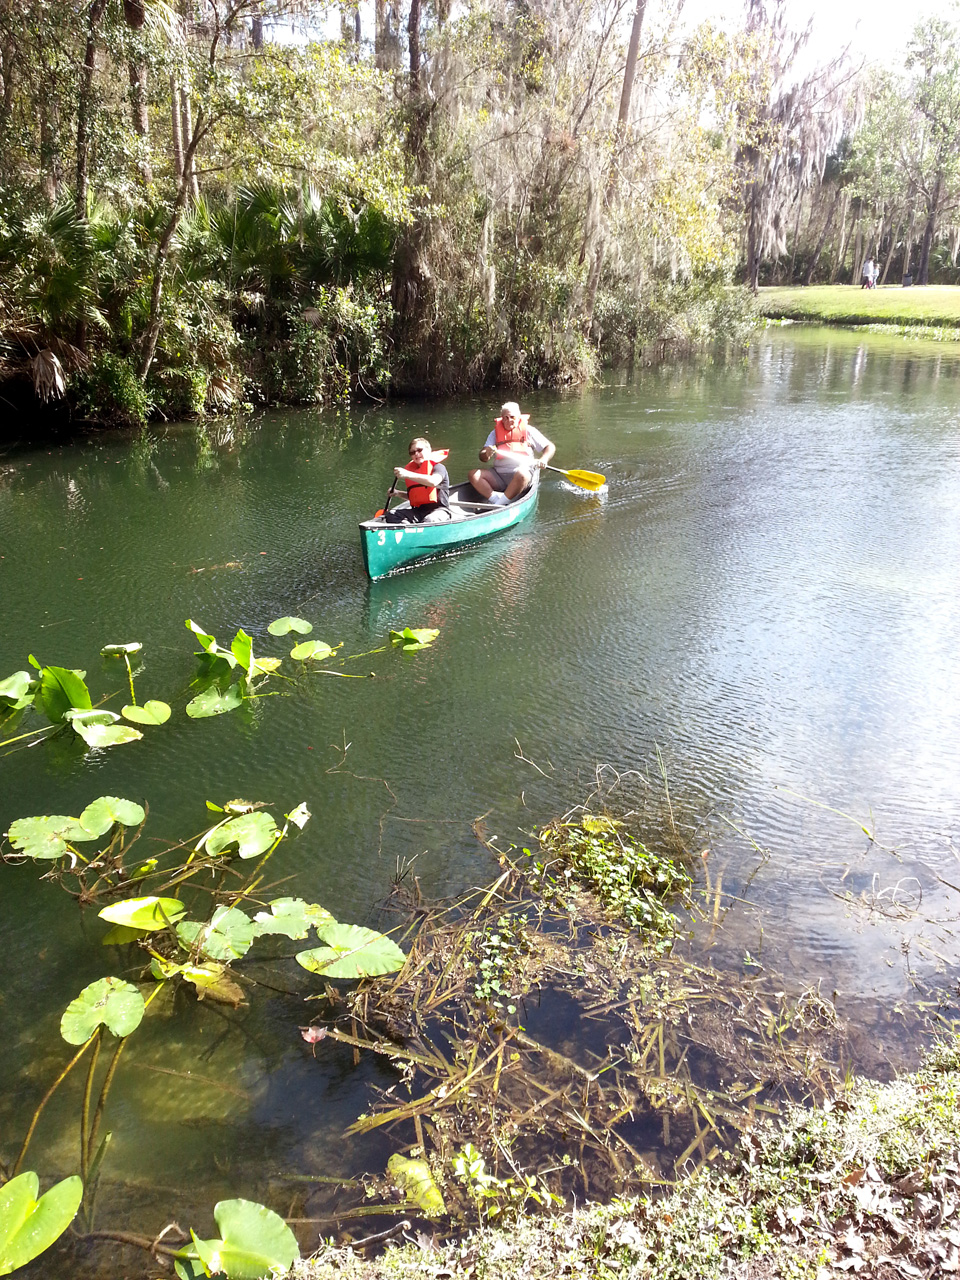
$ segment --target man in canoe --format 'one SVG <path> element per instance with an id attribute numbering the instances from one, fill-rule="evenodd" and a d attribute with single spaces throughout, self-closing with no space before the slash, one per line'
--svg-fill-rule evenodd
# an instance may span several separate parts
<path id="1" fill-rule="evenodd" d="M 542 469 L 549 463 L 557 447 L 529 423 L 529 415 L 521 413 L 519 405 L 515 402 L 506 402 L 479 455 L 480 461 L 493 464 L 489 468 L 473 470 L 468 477 L 475 490 L 488 502 L 504 504 L 520 496 L 529 486 L 537 469 Z"/>
<path id="2" fill-rule="evenodd" d="M 384 518 L 387 523 L 437 523 L 451 519 L 449 504 L 449 475 L 443 463 L 450 450 L 432 451 L 429 440 L 419 437 L 410 440 L 409 449 L 410 461 L 406 467 L 395 467 L 394 472 L 396 479 L 406 484 L 409 509 L 388 512 Z"/>

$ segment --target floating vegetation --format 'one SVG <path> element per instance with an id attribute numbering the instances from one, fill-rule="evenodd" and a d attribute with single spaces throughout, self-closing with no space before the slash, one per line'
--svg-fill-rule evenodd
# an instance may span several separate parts
<path id="1" fill-rule="evenodd" d="M 766 973 L 745 979 L 685 959 L 673 948 L 680 924 L 670 907 L 689 903 L 693 876 L 678 857 L 657 854 L 635 838 L 621 819 L 585 812 L 541 830 L 537 849 L 500 854 L 500 873 L 492 884 L 454 904 L 429 908 L 401 877 L 385 909 L 407 914 L 405 967 L 392 978 L 345 993 L 327 986 L 321 1025 L 304 1030 L 306 1040 L 338 1042 L 392 1063 L 400 1078 L 346 1132 L 389 1131 L 398 1151 L 429 1164 L 451 1214 L 463 1221 L 510 1216 L 583 1198 L 604 1199 L 666 1186 L 726 1159 L 743 1134 L 788 1101 L 825 1093 L 841 1078 L 844 1034 L 832 1004 L 813 989 L 791 998 Z M 426 1212 L 403 1197 L 396 1212 Z"/>
<path id="2" fill-rule="evenodd" d="M 43 738 L 69 726 L 88 746 L 98 749 L 141 740 L 144 734 L 130 725 L 157 727 L 166 723 L 173 712 L 169 703 L 153 698 L 140 705 L 137 701 L 131 657 L 142 653 L 141 641 L 105 644 L 100 651 L 101 658 L 123 660 L 131 699 L 119 714 L 101 706 L 113 693 L 94 706 L 84 670 L 41 664 L 32 653 L 27 659 L 38 675 L 20 669 L 0 681 L 0 736 L 20 726 L 21 720 L 32 713 L 42 715 L 47 722 L 16 736 L 0 737 L 0 748 Z M 281 673 L 283 659 L 276 656 L 255 656 L 253 639 L 240 627 L 229 645 L 222 644 L 190 618 L 184 622 L 200 644 L 198 673 L 191 686 L 198 690 L 185 705 L 186 716 L 194 720 L 218 716 L 237 709 L 252 699 L 279 694 L 261 692 L 262 686 L 273 675 L 295 688 L 309 675 L 325 674 L 354 680 L 368 676 L 318 666 L 338 653 L 343 643 L 332 646 L 320 640 L 299 641 L 290 651 L 289 658 L 298 665 L 292 675 Z M 349 660 L 387 652 L 393 645 L 409 655 L 432 645 L 439 633 L 437 629 L 406 629 L 390 632 L 390 643 L 364 653 L 341 659 L 341 665 Z M 309 621 L 287 615 L 271 622 L 266 630 L 274 637 L 309 634 L 314 627 Z M 121 716 L 132 724 L 119 723 Z"/>
<path id="3" fill-rule="evenodd" d="M 181 1280 L 223 1273 L 231 1280 L 255 1280 L 300 1258 L 292 1229 L 269 1207 L 246 1200 L 220 1201 L 213 1210 L 222 1238 L 206 1240 L 179 1232 L 182 1248 L 137 1234 L 92 1230 L 100 1173 L 112 1134 L 99 1132 L 121 1055 L 161 992 L 186 988 L 200 1001 L 239 1006 L 257 986 L 255 978 L 230 967 L 272 936 L 303 940 L 313 929 L 322 945 L 297 952 L 294 957 L 304 969 L 325 979 L 356 979 L 398 970 L 405 956 L 392 940 L 376 931 L 337 922 L 322 905 L 291 897 L 269 897 L 264 880 L 266 864 L 287 835 L 304 828 L 312 816 L 303 802 L 284 815 L 282 826 L 258 804 L 237 800 L 206 804 L 217 820 L 186 841 L 175 842 L 143 862 L 135 851 L 148 817 L 145 806 L 119 797 L 100 796 L 76 815 L 40 815 L 14 820 L 6 832 L 5 863 L 30 860 L 44 866 L 44 879 L 56 882 L 84 908 L 93 907 L 110 928 L 101 938 L 111 965 L 120 964 L 136 981 L 108 975 L 89 983 L 68 1004 L 60 1021 L 61 1040 L 77 1050 L 38 1103 L 11 1167 L 0 1158 L 0 1275 L 5 1275 L 42 1253 L 61 1236 L 79 1210 L 86 1239 L 120 1239 L 171 1259 Z M 87 1070 L 80 1115 L 79 1176 L 68 1178 L 39 1198 L 36 1173 L 20 1172 L 39 1121 L 53 1095 L 86 1055 Z M 101 1049 L 110 1050 L 108 1067 L 100 1069 Z M 172 1042 L 171 1060 L 183 1051 Z M 249 871 L 235 865 L 252 862 Z"/>

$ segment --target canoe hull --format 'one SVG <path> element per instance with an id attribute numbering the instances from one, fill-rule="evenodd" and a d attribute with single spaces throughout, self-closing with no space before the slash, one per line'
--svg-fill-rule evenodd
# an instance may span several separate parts
<path id="1" fill-rule="evenodd" d="M 461 518 L 437 524 L 386 524 L 381 520 L 369 520 L 360 523 L 361 544 L 366 572 L 372 580 L 377 580 L 410 567 L 456 553 L 462 548 L 488 539 L 518 524 L 535 510 L 538 494 L 537 480 L 522 497 L 506 506 L 495 507 L 488 511 L 466 514 Z M 463 502 L 468 507 L 467 494 L 472 491 L 468 483 L 451 488 L 451 507 L 456 510 Z"/>

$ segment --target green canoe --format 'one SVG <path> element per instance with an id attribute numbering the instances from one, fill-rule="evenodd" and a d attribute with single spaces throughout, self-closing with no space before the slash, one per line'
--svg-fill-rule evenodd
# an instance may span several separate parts
<path id="1" fill-rule="evenodd" d="M 517 524 L 533 512 L 537 504 L 539 472 L 535 472 L 532 485 L 517 499 L 503 507 L 478 501 L 476 492 L 468 482 L 451 487 L 449 496 L 452 520 L 436 524 L 390 524 L 376 518 L 360 522 L 361 543 L 366 571 L 371 579 L 376 580 L 419 563 L 455 553 L 462 547 L 482 541 Z M 401 511 L 410 505 L 404 501 L 393 510 Z"/>

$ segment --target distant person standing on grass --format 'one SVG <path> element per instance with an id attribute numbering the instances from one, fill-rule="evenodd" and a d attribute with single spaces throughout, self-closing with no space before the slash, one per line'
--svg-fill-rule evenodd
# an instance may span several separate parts
<path id="1" fill-rule="evenodd" d="M 876 278 L 876 268 L 872 257 L 868 257 L 864 262 L 861 273 L 862 279 L 861 288 L 872 289 Z"/>

